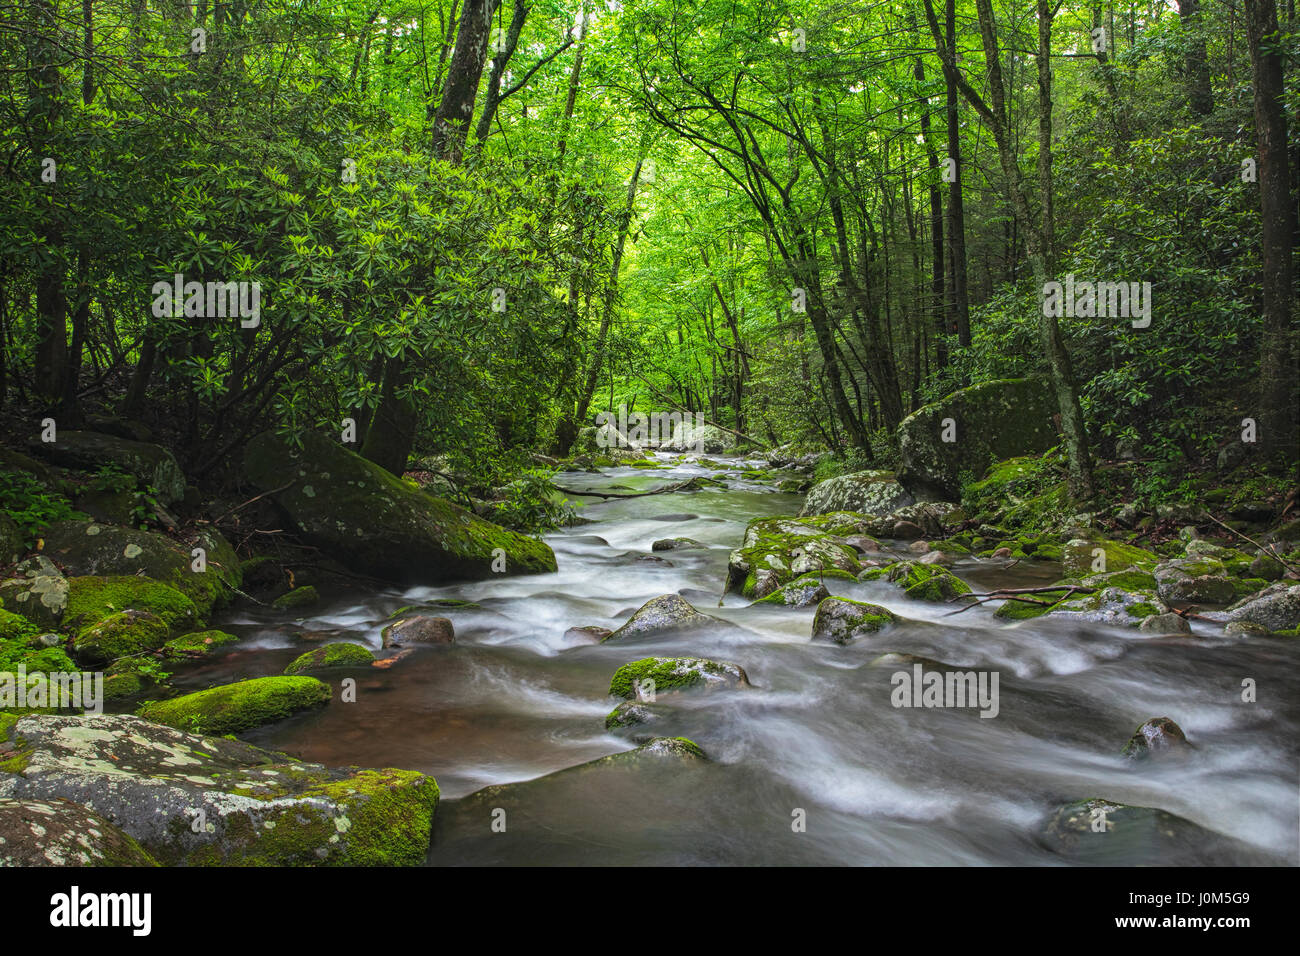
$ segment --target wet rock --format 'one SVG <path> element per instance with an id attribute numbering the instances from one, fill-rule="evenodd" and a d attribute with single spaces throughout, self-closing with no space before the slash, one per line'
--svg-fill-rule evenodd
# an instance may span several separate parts
<path id="1" fill-rule="evenodd" d="M 235 733 L 278 721 L 299 712 L 323 706 L 330 701 L 331 689 L 317 679 L 309 677 L 262 677 L 225 685 L 167 700 L 150 703 L 141 708 L 138 715 L 149 721 L 200 733 L 221 735 Z"/>
<path id="2" fill-rule="evenodd" d="M 655 540 L 652 545 L 653 552 L 688 549 L 707 549 L 708 546 L 688 537 L 678 537 Z"/>
<path id="3" fill-rule="evenodd" d="M 158 866 L 157 862 L 131 837 L 107 819 L 81 805 L 64 799 L 22 800 L 0 798 L 0 867 L 79 866 Z"/>
<path id="4" fill-rule="evenodd" d="M 836 569 L 856 574 L 861 568 L 857 550 L 846 542 L 847 536 L 864 534 L 865 517 L 847 512 L 808 518 L 769 518 L 750 521 L 741 547 L 730 553 L 726 591 L 740 593 L 747 597 L 760 598 L 772 593 L 777 587 L 809 572 Z M 764 584 L 759 587 L 759 578 L 765 570 Z"/>
<path id="5" fill-rule="evenodd" d="M 157 860 L 168 865 L 342 865 L 367 866 L 418 865 L 424 862 L 438 793 L 436 781 L 418 772 L 401 770 L 330 769 L 234 741 L 184 732 L 126 715 L 72 716 L 41 715 L 21 718 L 11 732 L 20 743 L 21 770 L 0 774 L 0 798 L 25 802 L 69 799 L 119 827 Z"/>
<path id="6" fill-rule="evenodd" d="M 897 480 L 891 471 L 863 471 L 851 474 L 842 475 L 817 483 L 809 492 L 800 516 L 804 517 L 844 511 L 875 515 L 888 515 L 898 508 L 913 503 L 914 499 Z"/>
<path id="7" fill-rule="evenodd" d="M 1046 846 L 1072 863 L 1101 866 L 1125 866 L 1213 865 L 1239 862 L 1243 857 L 1264 863 L 1263 855 L 1241 842 L 1206 829 L 1186 819 L 1156 808 L 1130 806 L 1094 797 L 1061 807 L 1050 819 L 1044 834 Z"/>
<path id="8" fill-rule="evenodd" d="M 889 610 L 881 606 L 843 598 L 829 597 L 819 603 L 812 627 L 812 639 L 842 644 L 873 634 L 898 619 Z"/>
<path id="9" fill-rule="evenodd" d="M 946 567 L 950 567 L 956 563 L 956 556 L 941 551 L 935 550 L 923 554 L 919 560 L 920 564 L 931 565 L 938 565 Z"/>
<path id="10" fill-rule="evenodd" d="M 991 463 L 1014 457 L 1042 453 L 1059 442 L 1052 419 L 1059 409 L 1046 381 L 1036 378 L 994 381 L 968 387 L 915 411 L 898 426 L 898 442 L 904 466 L 900 477 L 903 485 L 917 494 L 953 501 L 960 499 L 963 474 L 982 475 Z M 948 418 L 955 427 L 955 441 L 944 441 Z"/>
<path id="11" fill-rule="evenodd" d="M 842 542 L 852 547 L 861 554 L 874 554 L 881 552 L 881 546 L 879 542 L 873 538 L 865 535 L 850 535 L 842 538 Z"/>
<path id="12" fill-rule="evenodd" d="M 1127 591 L 1119 587 L 1105 587 L 1093 594 L 1081 596 L 1062 601 L 1049 612 L 1054 617 L 1088 623 L 1099 623 L 1132 627 L 1139 626 L 1141 621 L 1153 615 L 1163 614 L 1168 610 L 1153 594 Z"/>
<path id="13" fill-rule="evenodd" d="M 166 642 L 163 647 L 164 656 L 170 659 L 183 659 L 208 656 L 220 648 L 237 643 L 240 639 L 235 635 L 218 630 L 206 630 L 204 631 L 192 632 Z"/>
<path id="14" fill-rule="evenodd" d="M 1169 717 L 1156 717 L 1148 720 L 1138 727 L 1121 752 L 1126 757 L 1141 760 L 1154 757 L 1163 759 L 1171 755 L 1185 755 L 1189 747 L 1182 729 Z"/>
<path id="15" fill-rule="evenodd" d="M 291 676 L 334 668 L 370 667 L 375 659 L 373 653 L 363 645 L 349 642 L 337 642 L 318 647 L 299 656 L 285 668 L 284 675 Z"/>
<path id="16" fill-rule="evenodd" d="M 1285 568 L 1274 558 L 1262 554 L 1255 557 L 1249 566 L 1251 575 L 1271 582 L 1280 579 L 1285 572 Z"/>
<path id="17" fill-rule="evenodd" d="M 37 555 L 18 564 L 12 576 L 0 583 L 0 597 L 6 609 L 21 615 L 33 624 L 48 628 L 56 626 L 63 617 L 68 604 L 69 586 L 65 577 L 47 557 Z"/>
<path id="18" fill-rule="evenodd" d="M 923 539 L 919 539 L 910 542 L 908 546 L 908 551 L 917 555 L 922 555 L 931 550 L 930 543 Z"/>
<path id="19" fill-rule="evenodd" d="M 963 581 L 941 566 L 922 563 L 918 561 L 899 561 L 886 567 L 868 569 L 859 576 L 861 581 L 885 580 L 896 584 L 904 590 L 904 595 L 910 599 L 947 602 L 958 596 L 971 593 L 971 588 Z"/>
<path id="20" fill-rule="evenodd" d="M 1176 559 L 1162 563 L 1155 568 L 1154 574 L 1157 584 L 1157 595 L 1166 602 L 1186 602 L 1220 604 L 1232 603 L 1236 595 L 1236 586 L 1221 561 L 1210 558 L 1194 556 L 1189 558 Z"/>
<path id="21" fill-rule="evenodd" d="M 422 584 L 487 577 L 504 561 L 505 573 L 536 573 L 556 570 L 554 554 L 546 544 L 495 525 L 448 501 L 429 495 L 316 432 L 304 435 L 304 448 L 298 451 L 269 431 L 254 438 L 245 449 L 244 467 L 251 484 L 270 496 L 303 538 L 358 573 L 392 581 Z"/>
<path id="22" fill-rule="evenodd" d="M 713 626 L 729 627 L 728 623 L 701 613 L 677 594 L 666 594 L 650 600 L 637 610 L 627 622 L 608 636 L 605 641 L 611 641 L 698 629 Z"/>
<path id="23" fill-rule="evenodd" d="M 746 672 L 737 664 L 697 658 L 672 658 L 650 657 L 623 665 L 616 672 L 611 682 L 609 692 L 611 696 L 631 700 L 652 701 L 658 695 L 692 689 L 744 688 L 750 686 Z"/>
<path id="24" fill-rule="evenodd" d="M 168 585 L 141 576 L 79 576 L 68 579 L 68 600 L 63 619 L 64 625 L 80 629 L 90 627 L 110 616 L 125 611 L 146 611 L 159 617 L 171 632 L 184 633 L 202 623 L 202 618 L 194 604 L 184 593 Z"/>
<path id="25" fill-rule="evenodd" d="M 1062 549 L 1062 571 L 1066 578 L 1081 579 L 1097 573 L 1112 573 L 1133 569 L 1150 573 L 1155 567 L 1159 559 L 1154 553 L 1138 547 L 1113 541 L 1076 538 L 1067 542 Z"/>
<path id="26" fill-rule="evenodd" d="M 652 520 L 666 522 L 683 522 L 698 519 L 699 515 L 691 513 L 668 513 L 659 515 L 649 516 L 648 520 Z"/>
<path id="27" fill-rule="evenodd" d="M 999 548 L 995 549 L 991 555 L 992 558 L 999 559 L 1010 558 L 1012 554 L 1011 549 L 1004 546 Z"/>
<path id="28" fill-rule="evenodd" d="M 1232 635 L 1266 636 L 1271 633 L 1267 627 L 1248 621 L 1229 621 L 1225 627 L 1225 634 Z"/>
<path id="29" fill-rule="evenodd" d="M 1248 622 L 1257 624 L 1271 631 L 1289 630 L 1300 626 L 1300 584 L 1283 581 L 1274 583 L 1262 591 L 1240 601 L 1228 608 L 1228 620 L 1235 622 Z"/>
<path id="30" fill-rule="evenodd" d="M 1183 616 L 1172 613 L 1153 614 L 1143 618 L 1139 626 L 1139 630 L 1144 633 L 1161 634 L 1191 634 L 1190 624 Z"/>
<path id="31" fill-rule="evenodd" d="M 611 629 L 598 626 L 576 626 L 565 630 L 563 637 L 566 643 L 580 644 L 585 643 L 600 643 L 612 633 Z"/>
<path id="32" fill-rule="evenodd" d="M 819 576 L 814 573 L 799 578 L 779 588 L 754 603 L 758 604 L 791 607 L 804 607 L 816 605 L 830 595 Z M 849 574 L 849 580 L 854 579 Z"/>
<path id="33" fill-rule="evenodd" d="M 638 702 L 632 701 L 623 701 L 615 707 L 605 719 L 605 728 L 610 730 L 652 722 L 660 718 L 648 707 Z"/>
<path id="34" fill-rule="evenodd" d="M 73 655 L 82 666 L 100 666 L 123 657 L 161 648 L 167 641 L 169 628 L 161 618 L 148 611 L 129 609 L 109 616 L 80 632 L 75 639 Z"/>
<path id="35" fill-rule="evenodd" d="M 131 440 L 99 432 L 59 430 L 55 443 L 31 442 L 32 450 L 57 464 L 76 469 L 93 472 L 110 462 L 155 490 L 155 498 L 165 506 L 183 498 L 185 483 L 184 474 L 171 452 L 159 445 Z"/>
<path id="36" fill-rule="evenodd" d="M 403 618 L 385 627 L 382 632 L 382 646 L 386 648 L 391 646 L 412 643 L 439 644 L 449 644 L 454 642 L 454 626 L 448 618 L 435 616 L 417 615 Z"/>

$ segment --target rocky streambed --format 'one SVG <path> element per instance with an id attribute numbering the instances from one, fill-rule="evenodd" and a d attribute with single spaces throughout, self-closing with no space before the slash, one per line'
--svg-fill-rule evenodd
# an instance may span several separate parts
<path id="1" fill-rule="evenodd" d="M 109 525 L 89 537 L 113 542 L 94 563 L 69 544 L 55 568 L 33 560 L 0 594 L 54 604 L 85 621 L 70 642 L 71 653 L 103 662 L 118 685 L 106 716 L 0 716 L 0 857 L 17 862 L 576 864 L 1243 864 L 1294 863 L 1300 587 L 1256 556 L 1193 536 L 1162 554 L 1102 537 L 1085 521 L 1032 534 L 976 522 L 954 505 L 914 500 L 886 473 L 862 473 L 812 487 L 791 462 L 661 452 L 615 456 L 563 475 L 585 522 L 522 548 L 530 574 L 491 573 L 493 542 L 468 523 L 455 548 L 378 551 L 372 560 L 417 571 L 431 562 L 484 561 L 477 579 L 348 589 L 264 602 L 207 600 L 177 565 L 156 564 L 145 582 L 173 580 L 189 605 L 126 580 L 118 556 L 149 544 Z M 123 653 L 149 616 L 148 659 L 163 659 L 171 676 L 162 687 Z M 314 540 L 335 547 L 352 529 L 320 522 Z M 943 688 L 969 685 L 973 698 L 955 706 Z M 306 514 L 318 499 L 302 489 L 290 507 Z M 596 498 L 671 487 L 672 493 Z"/>

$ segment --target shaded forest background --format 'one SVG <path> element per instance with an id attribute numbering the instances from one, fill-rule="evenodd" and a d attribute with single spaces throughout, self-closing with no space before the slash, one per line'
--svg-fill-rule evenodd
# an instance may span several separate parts
<path id="1" fill-rule="evenodd" d="M 26 0 L 0 5 L 5 179 L 0 196 L 0 401 L 8 440 L 31 440 L 47 415 L 69 429 L 96 415 L 141 421 L 210 486 L 233 482 L 241 447 L 262 428 L 339 430 L 352 418 L 360 452 L 393 471 L 433 466 L 480 490 L 536 475 L 537 453 L 563 457 L 598 410 L 692 411 L 761 443 L 835 452 L 821 472 L 895 465 L 895 427 L 914 409 L 968 384 L 1037 372 L 1053 378 L 1074 491 L 1167 501 L 1197 495 L 1196 473 L 1224 467 L 1222 449 L 1240 446 L 1244 418 L 1258 421 L 1259 449 L 1235 479 L 1258 497 L 1289 484 L 1296 454 L 1296 257 L 1300 111 L 1294 2 L 1065 3 L 988 0 L 864 2 L 485 0 L 152 3 L 145 0 Z M 1091 281 L 1151 282 L 1154 305 L 1149 328 L 1111 317 L 1044 318 L 1042 285 L 1067 273 Z M 152 286 L 179 273 L 188 281 L 260 282 L 260 324 L 246 329 L 236 318 L 154 313 Z M 1094 481 L 1095 461 L 1129 461 L 1122 489 Z"/>

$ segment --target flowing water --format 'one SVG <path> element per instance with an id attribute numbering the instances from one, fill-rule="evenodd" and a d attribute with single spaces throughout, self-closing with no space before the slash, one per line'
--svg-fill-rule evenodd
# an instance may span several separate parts
<path id="1" fill-rule="evenodd" d="M 1300 642 L 1224 636 L 1200 625 L 1191 637 L 1149 637 L 1131 629 L 1042 620 L 1005 624 L 988 605 L 947 617 L 953 606 L 907 601 L 891 583 L 826 581 L 831 592 L 884 605 L 907 620 L 845 647 L 809 640 L 814 609 L 761 608 L 734 594 L 718 606 L 728 558 L 751 518 L 797 513 L 803 501 L 759 483 L 732 481 L 729 488 L 589 502 L 580 512 L 592 522 L 547 537 L 559 560 L 557 573 L 341 597 L 298 622 L 276 612 L 240 611 L 217 625 L 245 638 L 232 653 L 176 675 L 189 688 L 277 672 L 315 641 L 346 639 L 380 648 L 380 630 L 394 610 L 412 605 L 454 620 L 456 644 L 426 648 L 358 679 L 358 698 L 262 729 L 250 741 L 325 764 L 410 768 L 436 776 L 442 792 L 430 854 L 430 864 L 1048 864 L 1066 862 L 1041 834 L 1060 804 L 1091 797 L 1167 810 L 1218 834 L 1193 839 L 1180 863 L 1297 863 L 1300 753 Z M 614 734 L 604 729 L 610 678 L 620 665 L 646 656 L 698 656 L 738 663 L 748 672 L 751 689 L 660 696 L 655 708 L 665 719 Z M 894 708 L 890 675 L 906 665 L 872 663 L 885 652 L 909 653 L 964 668 L 999 672 L 997 717 L 981 718 L 978 710 Z M 581 624 L 617 628 L 646 600 L 672 591 L 736 627 L 600 644 L 564 640 L 565 630 Z M 1117 753 L 1137 725 L 1151 716 L 1172 716 L 1195 746 L 1189 759 L 1135 766 Z M 562 476 L 569 487 L 645 489 L 710 470 L 662 456 L 667 470 L 620 468 Z M 708 753 L 708 762 L 651 758 L 554 773 L 632 747 L 651 733 L 690 737 Z M 978 588 L 1054 581 L 1056 568 L 968 560 L 953 570 Z M 710 547 L 650 555 L 653 540 L 686 535 Z M 1258 682 L 1258 702 L 1240 700 L 1245 677 Z M 1137 849 L 1111 862 L 1157 862 Z M 474 602 L 479 608 L 439 608 L 447 599 Z"/>

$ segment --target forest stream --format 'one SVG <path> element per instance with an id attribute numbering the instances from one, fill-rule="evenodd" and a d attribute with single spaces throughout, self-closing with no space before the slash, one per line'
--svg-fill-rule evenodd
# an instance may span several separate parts
<path id="1" fill-rule="evenodd" d="M 1163 810 L 1194 822 L 1176 855 L 1191 864 L 1297 863 L 1296 741 L 1300 736 L 1300 644 L 1235 635 L 1197 623 L 1190 636 L 1152 636 L 1129 629 L 1042 618 L 1009 623 L 993 616 L 996 602 L 953 614 L 960 605 L 910 601 L 888 581 L 824 580 L 831 593 L 886 606 L 903 620 L 879 634 L 841 646 L 809 639 L 815 609 L 766 606 L 723 592 L 728 556 L 753 518 L 797 514 L 803 497 L 773 492 L 771 484 L 737 479 L 729 487 L 619 499 L 580 498 L 585 523 L 548 536 L 559 571 L 443 586 L 383 590 L 324 602 L 306 619 L 243 604 L 212 623 L 242 638 L 229 653 L 179 668 L 172 682 L 182 691 L 280 672 L 316 642 L 347 640 L 379 650 L 381 629 L 398 609 L 410 607 L 454 621 L 455 643 L 417 651 L 358 678 L 356 703 L 336 703 L 248 733 L 249 742 L 331 766 L 402 767 L 436 776 L 442 795 L 427 863 L 455 864 L 1050 864 L 1064 860 L 1044 832 L 1058 807 L 1089 797 Z M 648 656 L 703 657 L 742 665 L 752 687 L 659 696 L 651 724 L 606 732 L 610 678 L 621 665 Z M 878 658 L 891 652 L 1000 675 L 1000 703 L 994 720 L 974 708 L 898 708 L 891 704 L 891 675 L 911 665 Z M 571 626 L 619 627 L 647 600 L 672 592 L 732 626 L 598 643 L 563 636 Z M 661 452 L 661 469 L 615 467 L 564 476 L 570 489 L 648 490 L 710 470 Z M 1194 745 L 1186 758 L 1135 766 L 1118 752 L 1136 725 L 1159 714 L 1174 718 Z M 952 570 L 979 590 L 1047 583 L 1060 566 L 962 557 Z M 616 761 L 558 774 L 654 737 L 677 735 L 696 741 L 709 759 Z M 1146 863 L 1141 841 L 1109 841 L 1104 863 Z M 651 553 L 654 540 L 688 536 L 708 548 Z M 1245 678 L 1260 681 L 1257 703 L 1233 703 Z M 905 556 L 907 542 L 881 542 Z"/>

